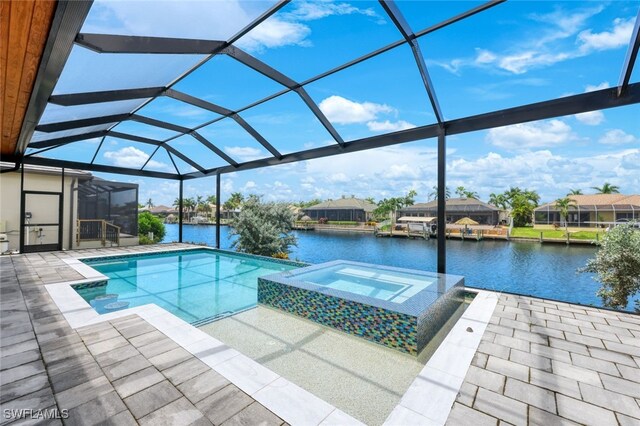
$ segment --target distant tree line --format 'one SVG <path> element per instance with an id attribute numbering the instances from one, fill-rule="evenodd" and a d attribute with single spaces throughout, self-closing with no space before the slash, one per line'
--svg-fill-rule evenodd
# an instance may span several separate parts
<path id="1" fill-rule="evenodd" d="M 540 196 L 537 191 L 518 187 L 511 187 L 502 193 L 491 193 L 488 202 L 501 209 L 510 211 L 513 218 L 514 226 L 525 226 L 531 223 L 534 209 L 539 206 Z M 411 189 L 406 195 L 398 197 L 391 197 L 376 201 L 374 197 L 366 197 L 366 201 L 378 205 L 373 215 L 378 219 L 387 219 L 390 214 L 415 203 L 416 191 Z M 216 203 L 216 195 L 198 196 L 183 199 L 183 207 L 187 220 L 198 214 L 202 214 L 209 218 L 213 212 L 213 207 Z M 583 191 L 579 189 L 570 189 L 566 196 L 555 200 L 555 205 L 566 226 L 568 216 L 571 210 L 576 207 L 576 202 L 569 197 L 573 195 L 584 195 Z M 240 209 L 245 201 L 254 195 L 245 196 L 240 192 L 233 192 L 222 205 L 222 209 L 229 211 Z M 598 194 L 610 194 L 619 193 L 619 186 L 604 181 L 602 186 L 591 187 Z M 459 198 L 466 198 L 479 199 L 478 192 L 459 185 L 454 192 Z M 310 200 L 288 203 L 302 209 L 308 208 L 323 202 L 319 197 Z M 438 187 L 434 186 L 428 196 L 428 200 L 438 200 Z M 155 207 L 150 197 L 144 205 L 140 204 L 139 207 Z M 448 185 L 445 189 L 445 199 L 451 198 L 452 192 Z M 179 208 L 179 200 L 177 197 L 172 205 L 177 209 Z M 331 198 L 324 201 L 331 201 Z"/>

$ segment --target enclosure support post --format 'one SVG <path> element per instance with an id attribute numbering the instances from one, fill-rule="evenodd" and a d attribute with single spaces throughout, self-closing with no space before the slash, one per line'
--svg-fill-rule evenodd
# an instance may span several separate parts
<path id="1" fill-rule="evenodd" d="M 220 220 L 220 197 L 221 175 L 218 173 L 216 176 L 216 248 L 219 249 L 220 247 L 220 229 L 221 225 Z"/>
<path id="2" fill-rule="evenodd" d="M 179 188 L 179 201 L 178 210 L 179 232 L 179 236 L 178 240 L 181 244 L 183 241 L 183 181 L 184 180 L 180 179 Z"/>
<path id="3" fill-rule="evenodd" d="M 58 250 L 63 250 L 63 235 L 64 229 L 63 231 L 64 221 L 64 212 L 65 178 L 65 169 L 64 166 L 61 170 L 61 191 L 59 201 L 58 236 Z"/>
<path id="4" fill-rule="evenodd" d="M 20 229 L 20 233 L 19 252 L 24 254 L 25 240 L 25 211 L 24 180 L 24 163 L 22 163 L 20 170 Z"/>
<path id="5" fill-rule="evenodd" d="M 442 129 L 438 136 L 438 160 L 437 191 L 438 195 L 437 204 L 437 272 L 442 274 L 446 273 L 446 216 L 445 212 L 446 208 L 446 181 L 445 177 L 446 169 L 446 142 L 444 129 Z"/>

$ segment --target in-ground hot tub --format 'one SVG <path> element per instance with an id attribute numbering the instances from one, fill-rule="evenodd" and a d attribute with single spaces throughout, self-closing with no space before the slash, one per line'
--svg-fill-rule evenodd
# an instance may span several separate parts
<path id="1" fill-rule="evenodd" d="M 258 278 L 258 303 L 280 309 L 392 348 L 416 355 L 421 351 L 463 301 L 464 278 L 460 276 L 428 272 L 339 260 Z"/>

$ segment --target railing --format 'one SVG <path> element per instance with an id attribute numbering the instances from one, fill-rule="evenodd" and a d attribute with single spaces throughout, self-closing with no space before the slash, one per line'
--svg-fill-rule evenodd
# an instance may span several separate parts
<path id="1" fill-rule="evenodd" d="M 120 227 L 117 226 L 104 220 L 93 220 L 81 219 L 77 221 L 77 227 L 76 240 L 78 247 L 81 242 L 94 241 L 100 241 L 104 247 L 107 241 L 111 242 L 113 244 L 119 245 Z"/>

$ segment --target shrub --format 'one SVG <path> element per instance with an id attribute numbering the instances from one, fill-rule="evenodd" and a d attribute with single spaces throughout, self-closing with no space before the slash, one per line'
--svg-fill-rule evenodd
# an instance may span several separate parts
<path id="1" fill-rule="evenodd" d="M 154 244 L 154 241 L 148 238 L 148 236 L 140 234 L 139 235 L 139 244 L 141 245 L 145 245 Z"/>
<path id="2" fill-rule="evenodd" d="M 271 257 L 277 255 L 288 254 L 290 246 L 296 245 L 296 238 L 291 231 L 295 216 L 286 203 L 263 203 L 258 196 L 251 196 L 243 205 L 243 209 L 231 222 L 230 236 L 237 235 L 238 237 L 232 245 L 237 251 Z"/>
<path id="3" fill-rule="evenodd" d="M 319 218 L 318 220 L 318 224 L 327 224 L 328 222 L 328 218 Z"/>
<path id="4" fill-rule="evenodd" d="M 151 244 L 161 242 L 165 235 L 165 226 L 161 219 L 160 219 L 149 212 L 143 212 L 138 215 L 138 221 L 139 243 L 142 244 Z M 153 232 L 153 239 L 148 238 L 149 232 Z"/>
<path id="5" fill-rule="evenodd" d="M 625 309 L 628 304 L 628 299 L 640 291 L 640 231 L 634 228 L 633 222 L 616 226 L 602 236 L 599 248 L 594 258 L 588 260 L 587 265 L 578 272 L 591 272 L 597 274 L 596 279 L 601 282 L 601 287 L 598 291 L 598 295 L 606 306 L 618 309 Z M 640 311 L 640 303 L 636 300 L 636 310 Z"/>
<path id="6" fill-rule="evenodd" d="M 282 252 L 277 252 L 279 253 L 275 253 L 272 257 L 277 259 L 281 259 L 288 260 L 289 258 L 289 257 L 288 253 Z"/>

